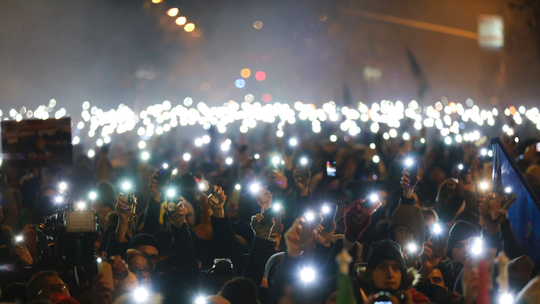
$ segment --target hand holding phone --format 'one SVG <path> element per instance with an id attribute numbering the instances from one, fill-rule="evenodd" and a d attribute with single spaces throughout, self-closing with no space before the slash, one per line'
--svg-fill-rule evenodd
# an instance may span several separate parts
<path id="1" fill-rule="evenodd" d="M 111 291 L 114 291 L 114 283 L 112 265 L 114 263 L 114 259 L 104 259 L 98 258 L 97 261 L 98 272 L 103 274 L 103 279 L 108 285 Z"/>
<path id="2" fill-rule="evenodd" d="M 326 163 L 326 173 L 328 177 L 336 177 L 336 173 L 337 171 L 336 166 L 336 162 L 333 160 L 328 160 Z"/>
<path id="3" fill-rule="evenodd" d="M 164 163 L 160 169 L 157 173 L 155 178 L 159 186 L 165 186 L 170 179 L 172 175 L 174 168 L 170 165 L 168 163 Z"/>
<path id="4" fill-rule="evenodd" d="M 316 230 L 322 221 L 320 215 L 314 212 L 310 211 L 308 211 L 303 215 L 302 232 L 300 236 L 301 241 L 300 242 L 304 244 L 305 244 L 310 241 L 313 234 L 313 231 Z"/>

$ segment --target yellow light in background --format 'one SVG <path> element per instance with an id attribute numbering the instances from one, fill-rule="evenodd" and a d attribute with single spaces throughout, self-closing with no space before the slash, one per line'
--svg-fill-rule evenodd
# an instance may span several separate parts
<path id="1" fill-rule="evenodd" d="M 242 69 L 241 72 L 241 76 L 244 78 L 249 78 L 251 74 L 251 73 L 250 69 L 244 68 L 246 69 Z"/>
<path id="2" fill-rule="evenodd" d="M 263 26 L 263 22 L 259 21 L 255 21 L 253 25 L 255 29 L 261 29 Z"/>
<path id="3" fill-rule="evenodd" d="M 162 0 L 151 0 L 153 1 L 151 2 L 156 4 L 162 2 Z"/>
<path id="4" fill-rule="evenodd" d="M 194 31 L 195 27 L 196 26 L 192 23 L 189 23 L 184 26 L 184 30 L 187 32 L 191 32 Z"/>
<path id="5" fill-rule="evenodd" d="M 167 13 L 168 15 L 172 17 L 176 16 L 179 12 L 179 9 L 177 8 L 172 8 L 168 10 Z"/>
<path id="6" fill-rule="evenodd" d="M 178 17 L 175 22 L 175 23 L 179 25 L 183 25 L 185 24 L 187 20 L 186 17 L 182 16 L 180 17 Z"/>

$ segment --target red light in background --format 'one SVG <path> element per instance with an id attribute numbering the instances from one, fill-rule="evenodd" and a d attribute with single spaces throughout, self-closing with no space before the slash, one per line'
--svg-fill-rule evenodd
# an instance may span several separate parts
<path id="1" fill-rule="evenodd" d="M 253 55 L 249 55 L 248 57 L 248 61 L 252 63 L 255 63 L 257 60 L 257 56 L 252 54 Z"/>
<path id="2" fill-rule="evenodd" d="M 262 100 L 265 102 L 270 102 L 272 100 L 272 96 L 270 94 L 266 93 L 262 95 Z"/>
<path id="3" fill-rule="evenodd" d="M 261 56 L 261 60 L 265 62 L 269 62 L 270 60 L 271 59 L 269 54 L 264 54 Z"/>
<path id="4" fill-rule="evenodd" d="M 259 72 L 256 72 L 255 77 L 258 81 L 262 81 L 265 80 L 266 76 L 265 72 L 261 71 L 257 71 Z"/>

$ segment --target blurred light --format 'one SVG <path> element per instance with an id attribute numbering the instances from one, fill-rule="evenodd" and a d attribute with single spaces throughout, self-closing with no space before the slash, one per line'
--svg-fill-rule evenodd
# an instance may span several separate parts
<path id="1" fill-rule="evenodd" d="M 293 147 L 297 145 L 298 142 L 296 138 L 291 138 L 289 141 L 290 146 L 294 146 Z"/>
<path id="2" fill-rule="evenodd" d="M 225 152 L 229 150 L 230 146 L 228 144 L 224 143 L 221 145 L 221 150 Z"/>
<path id="3" fill-rule="evenodd" d="M 148 160 L 150 158 L 150 154 L 148 152 L 144 151 L 141 155 L 141 158 L 144 160 Z"/>
<path id="4" fill-rule="evenodd" d="M 376 147 L 375 143 L 371 143 L 370 146 L 371 149 L 376 149 Z"/>
<path id="5" fill-rule="evenodd" d="M 152 0 L 152 3 L 156 3 L 154 4 L 160 3 L 163 1 L 161 0 Z"/>
<path id="6" fill-rule="evenodd" d="M 312 221 L 315 217 L 313 213 L 311 212 L 307 212 L 304 216 L 305 220 L 308 221 Z"/>
<path id="7" fill-rule="evenodd" d="M 244 69 L 242 69 L 240 73 L 241 75 L 241 77 L 245 78 L 249 78 L 251 76 L 251 72 L 250 69 L 246 68 Z"/>
<path id="8" fill-rule="evenodd" d="M 67 189 L 68 186 L 66 182 L 60 182 L 59 185 L 59 189 L 60 191 L 64 191 L 67 190 Z"/>
<path id="9" fill-rule="evenodd" d="M 63 202 L 63 198 L 62 196 L 58 196 L 55 198 L 55 202 L 58 204 Z"/>
<path id="10" fill-rule="evenodd" d="M 489 150 L 488 152 L 488 156 L 491 157 L 493 156 L 493 154 L 492 150 Z"/>
<path id="11" fill-rule="evenodd" d="M 275 204 L 271 207 L 276 211 L 280 211 L 282 208 L 281 204 Z"/>
<path id="12" fill-rule="evenodd" d="M 236 190 L 241 190 L 241 185 L 240 184 L 236 184 L 235 187 Z"/>
<path id="13" fill-rule="evenodd" d="M 178 8 L 172 8 L 168 10 L 167 13 L 168 15 L 172 17 L 176 16 L 179 12 Z"/>
<path id="14" fill-rule="evenodd" d="M 258 183 L 254 183 L 250 186 L 250 190 L 252 193 L 256 193 L 255 194 L 259 192 L 260 190 L 261 189 L 259 184 Z"/>
<path id="15" fill-rule="evenodd" d="M 409 245 L 408 243 L 407 250 L 413 253 L 417 251 L 418 250 L 418 246 L 416 244 L 412 243 L 410 243 Z"/>
<path id="16" fill-rule="evenodd" d="M 176 191 L 173 189 L 169 189 L 167 192 L 167 196 L 172 197 L 176 194 Z"/>
<path id="17" fill-rule="evenodd" d="M 15 241 L 18 243 L 22 242 L 23 240 L 23 236 L 19 235 L 15 237 Z"/>
<path id="18" fill-rule="evenodd" d="M 178 174 L 178 168 L 177 170 L 176 168 L 172 170 L 171 175 L 175 175 Z"/>
<path id="19" fill-rule="evenodd" d="M 142 287 L 139 287 L 134 291 L 133 296 L 137 302 L 142 302 L 146 301 L 149 297 L 149 293 L 148 290 Z M 154 1 L 162 1 L 160 0 L 151 0 Z"/>
<path id="20" fill-rule="evenodd" d="M 87 154 L 89 158 L 93 158 L 95 155 L 95 151 L 91 149 L 90 149 Z"/>
<path id="21" fill-rule="evenodd" d="M 260 81 L 264 81 L 266 78 L 266 73 L 262 71 L 259 71 L 255 73 L 255 76 L 256 80 Z"/>
<path id="22" fill-rule="evenodd" d="M 146 142 L 144 141 L 140 141 L 138 144 L 138 148 L 140 149 L 144 149 L 146 146 Z"/>
<path id="23" fill-rule="evenodd" d="M 375 163 L 379 163 L 380 159 L 378 155 L 374 155 L 372 159 L 373 162 Z"/>
<path id="24" fill-rule="evenodd" d="M 254 157 L 254 159 L 259 159 L 260 157 L 260 155 L 259 154 L 255 154 Z"/>
<path id="25" fill-rule="evenodd" d="M 272 100 L 272 96 L 270 94 L 266 93 L 262 95 L 262 100 L 263 102 L 267 102 L 267 103 L 271 101 Z"/>
<path id="26" fill-rule="evenodd" d="M 508 293 L 505 293 L 501 295 L 499 299 L 499 304 L 513 304 L 514 298 L 513 300 L 513 295 Z"/>
<path id="27" fill-rule="evenodd" d="M 409 134 L 405 132 L 403 135 L 403 139 L 407 141 L 410 139 L 410 135 Z"/>
<path id="28" fill-rule="evenodd" d="M 124 191 L 128 191 L 130 190 L 132 186 L 130 182 L 127 181 L 123 182 L 122 187 L 122 188 Z"/>
<path id="29" fill-rule="evenodd" d="M 482 182 L 480 185 L 480 186 L 483 190 L 487 190 L 489 186 L 487 182 Z"/>
<path id="30" fill-rule="evenodd" d="M 373 194 L 372 195 L 371 194 L 369 198 L 371 201 L 375 201 L 379 200 L 379 199 L 378 195 L 374 194 Z"/>
<path id="31" fill-rule="evenodd" d="M 481 155 L 485 156 L 487 153 L 487 148 L 486 150 L 485 148 L 481 150 Z"/>
<path id="32" fill-rule="evenodd" d="M 436 234 L 440 234 L 442 231 L 442 229 L 439 224 L 437 224 L 437 223 L 433 225 L 433 232 Z"/>
<path id="33" fill-rule="evenodd" d="M 337 136 L 335 135 L 331 135 L 330 138 L 331 143 L 332 142 L 336 142 L 337 140 Z"/>
<path id="34" fill-rule="evenodd" d="M 505 193 L 511 193 L 512 189 L 511 187 L 506 187 L 505 189 Z"/>
<path id="35" fill-rule="evenodd" d="M 186 162 L 191 160 L 191 155 L 188 153 L 184 153 L 183 156 L 183 160 L 186 161 Z"/>
<path id="36" fill-rule="evenodd" d="M 94 200 L 98 197 L 97 196 L 96 192 L 93 191 L 89 193 L 89 196 L 90 200 Z"/>
<path id="37" fill-rule="evenodd" d="M 263 22 L 259 21 L 255 21 L 253 25 L 254 28 L 257 29 L 261 29 L 263 26 Z"/>
<path id="38" fill-rule="evenodd" d="M 463 170 L 464 167 L 463 164 L 459 164 L 458 167 L 459 170 Z"/>
<path id="39" fill-rule="evenodd" d="M 324 205 L 322 209 L 323 214 L 324 213 L 326 213 L 330 212 L 330 208 L 326 205 Z"/>
<path id="40" fill-rule="evenodd" d="M 206 144 L 210 143 L 211 139 L 210 136 L 206 135 L 205 134 L 202 138 L 202 142 L 205 144 Z"/>
<path id="41" fill-rule="evenodd" d="M 407 167 L 411 167 L 413 164 L 414 163 L 412 159 L 411 158 L 407 158 L 409 159 L 406 159 L 405 163 Z"/>
<path id="42" fill-rule="evenodd" d="M 195 143 L 194 141 L 195 146 L 199 147 L 202 146 L 203 142 L 204 141 L 200 138 L 195 139 Z"/>
<path id="43" fill-rule="evenodd" d="M 111 139 L 109 136 L 105 136 L 103 140 L 105 144 L 106 144 L 110 143 Z"/>
<path id="44" fill-rule="evenodd" d="M 80 138 L 77 136 L 75 136 L 72 141 L 72 144 L 75 145 L 79 144 L 80 142 Z"/>
<path id="45" fill-rule="evenodd" d="M 474 239 L 474 242 L 471 248 L 471 252 L 476 255 L 480 255 L 478 254 L 482 253 L 482 247 L 483 243 L 481 239 Z"/>
<path id="46" fill-rule="evenodd" d="M 391 137 L 390 136 L 386 131 L 383 135 L 383 137 L 386 141 L 387 140 Z"/>
<path id="47" fill-rule="evenodd" d="M 282 160 L 278 157 L 276 156 L 272 158 L 272 162 L 274 165 L 278 165 L 281 161 Z"/>
<path id="48" fill-rule="evenodd" d="M 191 31 L 195 30 L 195 25 L 192 23 L 188 23 L 184 26 L 184 30 L 187 32 L 193 32 Z"/>
<path id="49" fill-rule="evenodd" d="M 84 202 L 81 202 L 77 203 L 77 209 L 81 211 L 85 210 L 86 208 L 86 204 Z"/>
<path id="50" fill-rule="evenodd" d="M 231 165 L 233 163 L 233 159 L 231 157 L 227 157 L 229 158 L 226 158 L 225 162 L 227 165 Z"/>
<path id="51" fill-rule="evenodd" d="M 315 271 L 311 268 L 303 268 L 300 273 L 300 276 L 303 282 L 307 283 L 312 282 L 315 278 Z"/>
<path id="52" fill-rule="evenodd" d="M 245 80 L 243 79 L 237 79 L 235 82 L 235 86 L 238 88 L 244 88 L 245 86 Z"/>
<path id="53" fill-rule="evenodd" d="M 448 145 L 452 144 L 452 138 L 448 136 L 445 138 L 445 143 Z"/>
<path id="54" fill-rule="evenodd" d="M 206 304 L 206 300 L 204 296 L 200 296 L 196 298 L 195 303 L 196 304 Z"/>
<path id="55" fill-rule="evenodd" d="M 301 165 L 307 165 L 308 163 L 308 159 L 304 157 L 300 160 Z"/>

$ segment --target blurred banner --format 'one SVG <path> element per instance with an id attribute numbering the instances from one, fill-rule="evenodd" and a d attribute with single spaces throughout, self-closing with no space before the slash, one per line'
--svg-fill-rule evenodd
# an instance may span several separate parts
<path id="1" fill-rule="evenodd" d="M 508 210 L 508 217 L 518 237 L 522 247 L 531 260 L 535 263 L 540 257 L 540 203 L 537 197 L 512 158 L 499 138 L 493 138 L 491 142 L 493 154 L 492 165 L 492 192 L 503 193 L 503 189 L 510 187 L 512 193 L 517 194 L 517 199 Z"/>
<path id="2" fill-rule="evenodd" d="M 9 121 L 1 121 L 2 135 L 2 158 L 11 164 L 18 167 L 39 167 L 65 165 L 72 166 L 71 118 L 64 118 L 60 119 L 35 120 Z"/>
<path id="3" fill-rule="evenodd" d="M 495 50 L 503 48 L 504 44 L 504 22 L 502 17 L 498 15 L 480 15 L 478 18 L 478 43 L 481 48 Z"/>

